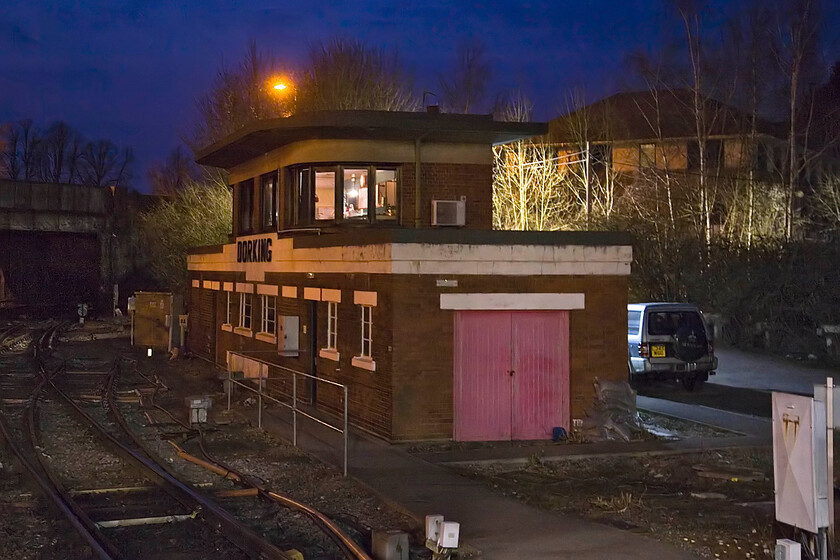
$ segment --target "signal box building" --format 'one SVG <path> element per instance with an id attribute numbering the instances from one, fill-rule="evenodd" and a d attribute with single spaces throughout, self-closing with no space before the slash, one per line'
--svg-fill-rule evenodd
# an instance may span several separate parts
<path id="1" fill-rule="evenodd" d="M 290 395 L 290 369 L 348 386 L 350 425 L 391 441 L 449 439 L 463 441 L 549 438 L 554 427 L 568 428 L 593 403 L 595 378 L 626 379 L 626 309 L 632 246 L 627 234 L 604 232 L 520 232 L 492 230 L 492 146 L 546 133 L 544 124 L 497 122 L 489 116 L 357 111 L 307 113 L 256 123 L 198 153 L 197 163 L 229 170 L 234 197 L 233 231 L 228 245 L 197 248 L 187 257 L 191 284 L 188 340 L 191 351 L 223 367 L 235 361 L 236 370 L 268 372 L 267 390 Z M 343 410 L 341 392 L 298 377 L 297 397 L 326 414 Z"/>

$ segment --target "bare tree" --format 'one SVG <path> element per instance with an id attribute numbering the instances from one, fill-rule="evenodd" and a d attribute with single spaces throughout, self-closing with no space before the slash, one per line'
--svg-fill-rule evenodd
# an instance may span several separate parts
<path id="1" fill-rule="evenodd" d="M 778 13 L 778 35 L 774 51 L 779 65 L 786 79 L 788 130 L 787 197 L 785 220 L 785 231 L 787 239 L 791 239 L 793 235 L 795 207 L 799 182 L 798 177 L 811 164 L 808 143 L 813 114 L 813 91 L 807 92 L 806 87 L 815 81 L 813 77 L 819 73 L 818 51 L 821 10 L 820 0 L 786 0 Z"/>
<path id="2" fill-rule="evenodd" d="M 575 164 L 564 160 L 557 154 L 557 149 L 548 143 L 534 140 L 521 140 L 494 148 L 494 180 L 493 189 L 494 227 L 498 229 L 517 230 L 544 230 L 573 229 L 579 228 L 583 216 L 578 203 L 579 195 L 574 193 L 576 179 L 570 173 L 564 173 L 565 163 Z M 509 98 L 503 118 L 508 121 L 523 122 L 529 121 L 533 104 L 520 92 L 516 92 Z"/>
<path id="3" fill-rule="evenodd" d="M 87 144 L 81 157 L 84 164 L 83 168 L 82 179 L 84 183 L 99 187 L 112 186 L 123 186 L 127 184 L 129 177 L 127 170 L 129 165 L 133 158 L 130 150 L 120 151 L 114 143 L 109 140 L 101 140 Z"/>
<path id="4" fill-rule="evenodd" d="M 467 113 L 486 110 L 484 104 L 487 99 L 489 83 L 492 77 L 492 69 L 487 60 L 487 54 L 483 43 L 477 39 L 459 44 L 455 52 L 455 62 L 452 68 L 445 74 L 439 75 L 439 82 L 442 94 L 443 108 L 446 112 L 459 113 Z"/>
<path id="5" fill-rule="evenodd" d="M 2 141 L 3 139 L 2 163 L 5 177 L 14 181 L 20 180 L 21 166 L 19 155 L 20 135 L 18 128 L 12 123 L 5 125 L 3 130 Z"/>
<path id="6" fill-rule="evenodd" d="M 822 181 L 815 194 L 814 200 L 817 213 L 818 216 L 824 224 L 825 229 L 837 233 L 840 229 L 840 176 L 833 175 L 826 178 Z"/>
<path id="7" fill-rule="evenodd" d="M 173 196 L 187 185 L 200 179 L 201 173 L 191 157 L 179 146 L 171 152 L 164 162 L 153 164 L 149 171 L 149 179 L 152 186 L 152 193 L 160 195 Z"/>
<path id="8" fill-rule="evenodd" d="M 256 120 L 280 117 L 289 113 L 295 96 L 278 96 L 272 86 L 272 78 L 280 73 L 280 67 L 273 58 L 259 50 L 255 42 L 251 40 L 245 55 L 237 67 L 231 68 L 223 67 L 219 70 L 215 81 L 209 92 L 198 98 L 196 102 L 197 115 L 190 137 L 185 140 L 194 149 L 202 148 L 240 129 L 249 123 Z"/>
<path id="9" fill-rule="evenodd" d="M 417 109 L 417 102 L 411 91 L 411 82 L 397 53 L 371 48 L 356 40 L 336 39 L 316 46 L 311 50 L 307 69 L 301 79 L 297 101 L 299 109 L 305 111 L 328 110 L 365 110 L 410 111 Z"/>
<path id="10" fill-rule="evenodd" d="M 32 120 L 27 119 L 19 122 L 20 138 L 20 159 L 22 175 L 22 179 L 27 182 L 40 180 L 40 171 L 42 156 L 42 139 L 40 131 L 34 124 Z"/>
<path id="11" fill-rule="evenodd" d="M 78 170 L 81 142 L 78 134 L 65 123 L 60 121 L 50 126 L 44 135 L 41 149 L 42 153 L 42 168 L 40 174 L 41 178 L 44 182 L 59 183 L 73 183 L 78 177 Z"/>

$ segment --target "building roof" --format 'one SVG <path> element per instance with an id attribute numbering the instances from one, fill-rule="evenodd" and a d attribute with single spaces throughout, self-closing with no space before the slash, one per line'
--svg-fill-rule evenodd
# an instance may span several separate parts
<path id="1" fill-rule="evenodd" d="M 493 120 L 492 115 L 473 115 L 412 112 L 363 111 L 320 111 L 296 114 L 289 117 L 256 121 L 223 139 L 199 151 L 195 156 L 198 164 L 228 169 L 290 143 L 310 139 L 345 139 L 407 141 L 470 143 L 495 145 L 547 133 L 547 125 L 543 123 L 502 122 Z"/>
<path id="2" fill-rule="evenodd" d="M 697 136 L 694 109 L 694 92 L 688 89 L 653 91 L 621 92 L 549 121 L 549 141 L 556 143 L 579 143 L 583 135 L 579 132 L 586 123 L 589 140 L 604 142 L 675 138 L 689 138 Z M 709 136 L 735 136 L 750 133 L 750 115 L 734 107 L 705 96 L 703 100 Z M 783 126 L 758 118 L 757 123 L 757 133 L 779 137 L 784 137 Z"/>

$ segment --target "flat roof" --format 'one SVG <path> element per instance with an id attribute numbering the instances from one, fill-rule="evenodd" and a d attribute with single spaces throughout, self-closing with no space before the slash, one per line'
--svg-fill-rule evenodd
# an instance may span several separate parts
<path id="1" fill-rule="evenodd" d="M 491 115 L 473 115 L 417 112 L 355 111 L 323 111 L 299 113 L 288 117 L 256 121 L 236 132 L 196 153 L 196 162 L 203 165 L 229 169 L 272 150 L 297 141 L 315 139 L 369 139 L 399 141 L 414 141 L 418 139 L 430 142 L 487 144 L 496 145 L 545 134 L 548 128 L 546 123 L 495 121 Z"/>

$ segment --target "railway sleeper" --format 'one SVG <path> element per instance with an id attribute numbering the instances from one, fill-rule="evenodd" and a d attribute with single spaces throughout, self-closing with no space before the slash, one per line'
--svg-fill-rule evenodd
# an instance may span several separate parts
<path id="1" fill-rule="evenodd" d="M 201 512 L 201 507 L 194 509 L 190 514 L 185 514 L 126 519 L 99 521 L 95 522 L 96 528 L 111 528 L 135 526 L 163 524 L 167 524 L 192 520 Z"/>

